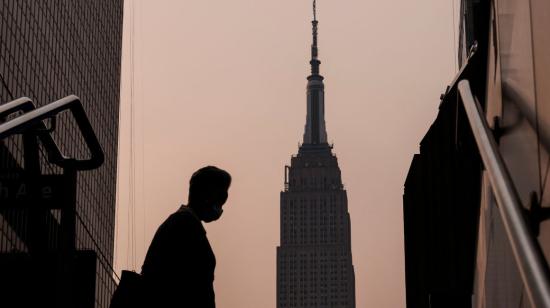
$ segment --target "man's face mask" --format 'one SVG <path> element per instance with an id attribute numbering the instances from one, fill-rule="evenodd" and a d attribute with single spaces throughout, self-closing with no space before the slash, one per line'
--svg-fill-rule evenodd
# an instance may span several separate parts
<path id="1" fill-rule="evenodd" d="M 203 211 L 202 220 L 208 223 L 209 222 L 214 221 L 219 219 L 223 213 L 222 205 L 220 204 L 214 204 Z"/>
<path id="2" fill-rule="evenodd" d="M 227 200 L 228 195 L 227 190 L 221 189 L 223 190 L 218 190 L 210 192 L 210 199 L 205 201 L 205 205 L 201 219 L 206 222 L 209 222 L 217 220 L 220 218 L 223 212 L 222 206 Z"/>

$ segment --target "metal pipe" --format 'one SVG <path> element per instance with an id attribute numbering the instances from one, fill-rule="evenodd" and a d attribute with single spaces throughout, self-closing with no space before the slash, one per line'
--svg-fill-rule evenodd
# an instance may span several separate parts
<path id="1" fill-rule="evenodd" d="M 530 231 L 527 223 L 523 217 L 523 209 L 520 199 L 502 158 L 495 140 L 485 118 L 482 108 L 474 98 L 468 80 L 459 81 L 458 87 L 463 104 L 484 165 L 489 177 L 494 195 L 499 205 L 498 207 L 523 282 L 530 301 L 534 307 L 550 307 L 550 283 L 548 266 L 539 245 Z"/>
<path id="2" fill-rule="evenodd" d="M 4 118 L 10 114 L 20 111 L 27 112 L 36 109 L 35 105 L 33 103 L 30 98 L 24 97 L 22 97 L 9 102 L 8 102 L 4 104 L 0 105 L 0 119 Z"/>
<path id="3" fill-rule="evenodd" d="M 18 117 L 0 125 L 0 140 L 5 138 L 13 134 L 20 133 L 25 130 L 34 125 L 40 125 L 44 126 L 42 120 L 50 118 L 65 110 L 70 110 L 80 130 L 84 140 L 89 149 L 91 157 L 85 160 L 69 159 L 61 156 L 60 160 L 54 162 L 58 165 L 64 168 L 73 168 L 77 170 L 89 170 L 97 168 L 104 162 L 104 153 L 86 114 L 86 113 L 78 97 L 71 95 L 26 113 Z M 49 133 L 44 132 L 41 137 L 47 148 L 60 150 Z"/>
<path id="4" fill-rule="evenodd" d="M 0 105 L 0 124 L 3 124 L 4 119 L 11 114 L 21 111 L 25 113 L 29 112 L 36 109 L 36 107 L 30 98 L 22 97 L 15 100 L 8 102 L 4 104 Z M 44 145 L 48 156 L 48 161 L 61 167 L 64 167 L 63 162 L 67 161 L 67 158 L 63 156 L 59 148 L 49 133 L 42 134 L 38 134 L 38 136 Z M 40 121 L 36 124 L 38 130 L 47 131 L 46 127 L 42 121 Z"/>

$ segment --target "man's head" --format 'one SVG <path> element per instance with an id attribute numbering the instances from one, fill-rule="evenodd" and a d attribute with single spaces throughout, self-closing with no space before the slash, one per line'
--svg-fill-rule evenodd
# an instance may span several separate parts
<path id="1" fill-rule="evenodd" d="M 206 222 L 210 222 L 218 219 L 221 215 L 223 211 L 221 206 L 226 202 L 228 195 L 228 190 L 231 183 L 231 177 L 229 173 L 223 170 L 213 166 L 208 166 L 200 169 L 195 172 L 190 179 L 189 194 L 189 205 L 195 212 L 200 219 Z"/>

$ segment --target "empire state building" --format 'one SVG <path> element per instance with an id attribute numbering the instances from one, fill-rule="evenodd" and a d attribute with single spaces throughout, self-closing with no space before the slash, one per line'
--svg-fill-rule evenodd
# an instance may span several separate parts
<path id="1" fill-rule="evenodd" d="M 332 146 L 328 144 L 324 115 L 324 82 L 319 70 L 321 63 L 318 58 L 317 32 L 318 23 L 314 9 L 313 32 L 313 41 L 311 53 L 311 74 L 307 79 L 307 115 L 303 143 L 299 148 L 298 155 L 292 156 L 290 166 L 285 166 L 285 187 L 280 196 L 280 245 L 277 249 L 277 308 L 295 307 L 328 308 L 355 308 L 355 278 L 351 250 L 351 229 L 347 201 L 347 193 L 342 184 L 341 173 L 336 156 L 332 152 Z"/>

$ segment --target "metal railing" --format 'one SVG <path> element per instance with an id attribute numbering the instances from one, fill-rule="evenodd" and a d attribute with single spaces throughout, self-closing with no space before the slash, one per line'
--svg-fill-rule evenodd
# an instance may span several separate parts
<path id="1" fill-rule="evenodd" d="M 26 97 L 22 97 L 4 104 L 0 105 L 0 119 L 1 119 L 11 114 L 19 111 L 28 112 L 37 108 L 35 106 L 30 99 Z"/>
<path id="2" fill-rule="evenodd" d="M 33 138 L 38 138 L 45 148 L 47 155 L 47 161 L 63 168 L 64 174 L 76 175 L 76 171 L 97 169 L 104 163 L 104 153 L 92 126 L 78 97 L 71 95 L 38 108 L 30 99 L 25 97 L 0 105 L 0 140 L 15 134 L 26 134 Z M 77 218 L 83 231 L 87 233 L 97 255 L 100 267 L 96 275 L 96 284 L 102 284 L 105 288 L 109 288 L 111 295 L 116 287 L 117 279 L 120 280 L 116 274 L 110 262 L 83 219 L 76 210 L 76 201 L 75 197 L 67 197 L 68 205 L 62 209 L 67 212 L 62 214 L 60 223 L 65 233 L 58 238 L 64 242 L 61 261 L 66 267 L 59 273 L 62 281 L 68 284 L 66 290 L 70 290 L 71 280 L 66 275 L 73 270 L 74 265 L 73 261 L 75 252 L 77 248 L 76 230 Z M 52 135 L 56 125 L 56 115 L 66 111 L 70 111 L 89 152 L 89 159 L 80 159 L 64 156 Z M 104 296 L 99 298 L 96 293 L 95 300 L 97 305 L 108 305 L 109 299 Z M 68 305 L 64 296 L 59 296 L 56 300 L 56 304 Z M 76 182 L 66 188 L 76 196 Z M 12 119 L 6 121 L 6 117 L 19 113 Z M 51 120 L 49 127 L 44 123 L 47 118 Z M 32 147 L 32 151 L 39 150 Z"/>
<path id="3" fill-rule="evenodd" d="M 498 208 L 524 285 L 530 301 L 534 307 L 550 307 L 550 282 L 548 266 L 543 253 L 536 239 L 532 234 L 523 215 L 523 209 L 520 199 L 505 165 L 499 150 L 480 105 L 474 97 L 468 80 L 459 81 L 458 89 L 481 157 L 489 178 L 495 198 L 499 204 Z"/>
<path id="4" fill-rule="evenodd" d="M 30 98 L 22 97 L 4 104 L 0 106 L 0 124 L 2 124 L 7 116 L 20 112 L 26 113 L 36 109 L 36 107 Z M 63 156 L 55 142 L 50 134 L 40 134 L 39 137 L 45 148 L 48 156 L 48 161 L 61 167 L 63 167 L 62 162 L 67 159 Z M 42 121 L 41 121 L 36 124 L 36 129 L 44 132 L 48 130 Z"/>
<path id="5" fill-rule="evenodd" d="M 104 153 L 86 114 L 84 109 L 78 97 L 71 95 L 36 109 L 31 100 L 27 98 L 21 98 L 0 106 L 0 119 L 11 113 L 19 111 L 24 111 L 25 113 L 7 122 L 0 125 L 0 140 L 14 134 L 20 133 L 33 126 L 39 131 L 46 132 L 38 134 L 47 151 L 49 161 L 61 167 L 79 170 L 88 170 L 95 169 L 101 166 L 104 161 Z M 49 119 L 55 119 L 56 115 L 66 110 L 71 111 L 90 153 L 91 158 L 82 160 L 66 157 L 62 154 L 42 120 Z"/>

